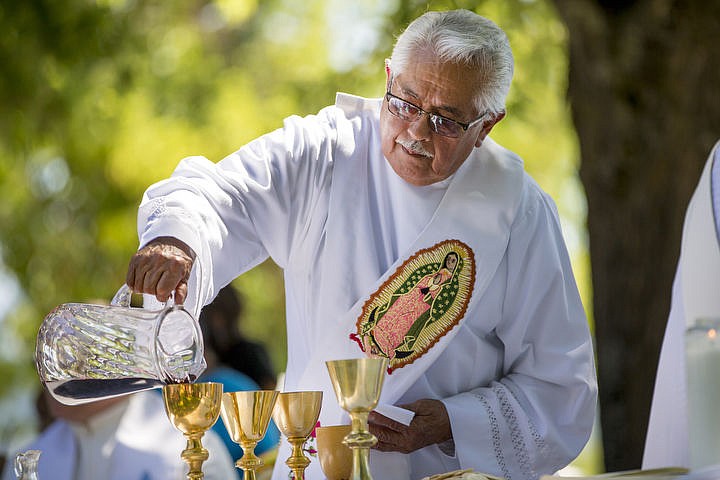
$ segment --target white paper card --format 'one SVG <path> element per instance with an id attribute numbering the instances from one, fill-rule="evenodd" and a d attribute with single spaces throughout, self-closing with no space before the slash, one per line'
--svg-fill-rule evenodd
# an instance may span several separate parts
<path id="1" fill-rule="evenodd" d="M 378 404 L 374 410 L 379 413 L 383 415 L 407 426 L 409 425 L 414 417 L 415 413 L 414 412 L 391 404 Z"/>

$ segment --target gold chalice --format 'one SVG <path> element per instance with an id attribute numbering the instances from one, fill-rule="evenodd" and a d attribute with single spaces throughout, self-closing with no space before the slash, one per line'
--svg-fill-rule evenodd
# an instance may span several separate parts
<path id="1" fill-rule="evenodd" d="M 162 391 L 167 415 L 175 427 L 183 433 L 187 440 L 186 449 L 182 451 L 181 457 L 190 467 L 186 479 L 191 480 L 203 479 L 202 463 L 209 458 L 209 452 L 202 446 L 201 439 L 206 431 L 214 425 L 219 416 L 223 391 L 222 384 L 209 382 L 164 385 Z"/>
<path id="2" fill-rule="evenodd" d="M 326 364 L 338 402 L 341 408 L 348 412 L 351 418 L 351 432 L 344 438 L 344 443 L 352 449 L 353 460 L 352 473 L 349 480 L 373 480 L 369 467 L 369 451 L 371 447 L 377 444 L 377 439 L 368 429 L 368 417 L 370 412 L 378 403 L 387 366 L 387 358 L 362 358 L 354 359 L 326 361 Z"/>
<path id="3" fill-rule="evenodd" d="M 304 480 L 304 471 L 311 461 L 303 454 L 303 445 L 312 432 L 318 421 L 322 400 L 322 391 L 300 391 L 298 392 L 283 392 L 278 395 L 273 415 L 274 420 L 279 429 L 287 438 L 292 448 L 292 453 L 285 463 L 293 471 L 295 480 Z"/>
<path id="4" fill-rule="evenodd" d="M 278 391 L 264 390 L 262 391 L 247 391 L 227 392 L 223 394 L 220 414 L 226 428 L 232 440 L 240 445 L 243 451 L 243 455 L 234 465 L 244 471 L 244 480 L 256 480 L 256 470 L 263 465 L 263 461 L 254 452 L 256 446 L 265 436 L 277 397 Z"/>

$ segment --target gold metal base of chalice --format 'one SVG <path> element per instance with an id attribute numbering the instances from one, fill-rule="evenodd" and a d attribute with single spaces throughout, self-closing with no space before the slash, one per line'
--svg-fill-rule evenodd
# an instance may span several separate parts
<path id="1" fill-rule="evenodd" d="M 183 433 L 187 440 L 186 448 L 181 452 L 181 458 L 189 465 L 188 480 L 196 480 L 203 479 L 202 465 L 209 457 L 209 453 L 203 446 L 201 440 L 207 430 L 213 426 L 219 417 L 223 390 L 221 383 L 206 382 L 196 383 L 168 384 L 164 386 L 162 391 L 167 415 L 174 426 Z"/>

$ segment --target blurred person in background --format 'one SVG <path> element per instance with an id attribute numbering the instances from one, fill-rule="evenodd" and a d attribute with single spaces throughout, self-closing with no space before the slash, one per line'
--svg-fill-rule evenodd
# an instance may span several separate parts
<path id="1" fill-rule="evenodd" d="M 234 302 L 228 302 L 228 298 L 238 299 L 231 287 L 225 287 L 225 293 L 203 308 L 200 317 L 200 323 L 203 335 L 205 358 L 208 367 L 197 380 L 201 382 L 217 382 L 222 384 L 224 392 L 250 391 L 263 389 L 249 376 L 225 364 L 217 353 L 218 335 L 223 335 L 224 331 L 212 328 L 210 318 L 224 317 L 227 307 L 233 305 L 231 311 L 237 313 L 239 304 Z M 272 467 L 275 454 L 280 441 L 280 431 L 271 419 L 264 438 L 256 445 L 255 453 L 263 458 L 265 463 L 264 468 Z M 243 456 L 243 451 L 240 445 L 233 441 L 223 421 L 219 420 L 212 428 L 223 441 L 231 456 L 235 462 Z M 222 325 L 232 325 L 231 316 L 222 321 Z M 239 468 L 236 472 L 239 478 L 242 478 L 242 472 Z"/>
<path id="2" fill-rule="evenodd" d="M 155 391 L 148 391 L 72 406 L 65 405 L 55 400 L 47 391 L 43 390 L 41 409 L 47 408 L 47 414 L 52 420 L 36 439 L 19 451 L 38 450 L 42 451 L 38 465 L 38 477 L 43 480 L 177 480 L 185 477 L 188 466 L 181 458 L 181 453 L 186 447 L 186 439 L 171 423 L 165 412 L 162 396 Z M 236 477 L 234 465 L 220 438 L 213 431 L 207 431 L 201 442 L 209 452 L 209 459 L 202 464 L 206 480 L 225 480 Z M 1 480 L 12 480 L 16 478 L 12 462 L 7 462 Z"/>
<path id="3" fill-rule="evenodd" d="M 249 339 L 244 335 L 241 328 L 245 311 L 243 295 L 235 289 L 233 285 L 229 284 L 221 289 L 211 303 L 203 307 L 200 316 L 200 322 L 203 328 L 206 345 L 210 345 L 221 362 L 225 365 L 239 371 L 251 378 L 261 389 L 270 390 L 275 389 L 277 381 L 275 372 L 269 355 L 264 345 Z"/>

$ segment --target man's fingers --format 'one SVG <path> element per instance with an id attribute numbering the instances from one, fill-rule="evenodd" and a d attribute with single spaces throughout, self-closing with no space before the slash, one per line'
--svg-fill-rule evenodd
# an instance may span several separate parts
<path id="1" fill-rule="evenodd" d="M 135 269 L 133 265 L 133 261 L 132 258 L 126 275 L 126 284 L 132 289 L 134 289 L 135 277 Z"/>
<path id="2" fill-rule="evenodd" d="M 142 282 L 142 291 L 148 293 L 154 293 L 157 297 L 161 292 L 161 284 L 162 278 L 166 274 L 161 270 L 150 270 L 145 273 Z"/>
<path id="3" fill-rule="evenodd" d="M 181 281 L 175 289 L 174 303 L 178 305 L 182 305 L 187 297 L 188 287 L 188 283 L 185 281 Z"/>
<path id="4" fill-rule="evenodd" d="M 378 441 L 378 442 L 373 448 L 379 451 L 384 452 L 393 452 L 398 450 L 394 447 L 394 445 L 383 442 Z"/>
<path id="5" fill-rule="evenodd" d="M 147 291 L 146 291 L 144 287 L 145 271 L 138 266 L 136 266 L 133 270 L 132 276 L 131 280 L 126 281 L 134 293 L 152 293 Z M 127 275 L 129 279 L 132 275 Z"/>
<path id="6" fill-rule="evenodd" d="M 378 439 L 378 443 L 374 448 L 380 451 L 391 451 L 405 453 L 409 453 L 429 445 L 442 442 L 453 437 L 452 433 L 449 418 L 444 404 L 440 400 L 422 399 L 407 405 L 401 407 L 414 411 L 415 415 L 409 427 L 376 412 L 371 412 L 368 418 L 369 429 Z"/>
<path id="7" fill-rule="evenodd" d="M 134 292 L 154 295 L 160 302 L 166 302 L 175 291 L 175 303 L 182 304 L 187 297 L 188 287 L 187 283 L 194 259 L 194 252 L 182 242 L 168 237 L 163 237 L 154 240 L 135 253 L 131 259 L 126 277 L 126 283 Z"/>
<path id="8" fill-rule="evenodd" d="M 411 438 L 405 433 L 398 432 L 387 428 L 370 428 L 371 432 L 375 435 L 378 440 L 378 442 L 373 448 L 380 451 L 388 452 L 395 451 L 393 452 L 409 453 L 413 450 L 410 446 Z"/>
<path id="9" fill-rule="evenodd" d="M 369 429 L 378 440 L 378 442 L 373 448 L 380 451 L 387 452 L 395 451 L 396 452 L 409 453 L 411 451 L 408 441 L 410 440 L 409 433 L 409 427 L 388 417 L 374 411 L 369 414 L 368 423 Z"/>

